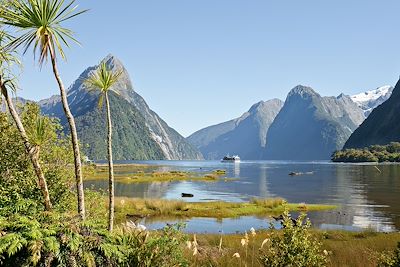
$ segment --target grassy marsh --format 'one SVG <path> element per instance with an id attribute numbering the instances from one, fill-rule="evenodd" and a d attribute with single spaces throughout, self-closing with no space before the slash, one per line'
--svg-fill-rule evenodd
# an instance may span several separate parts
<path id="1" fill-rule="evenodd" d="M 235 178 L 230 178 L 226 177 L 226 170 L 215 170 L 208 173 L 187 172 L 181 171 L 159 171 L 160 166 L 139 165 L 125 164 L 114 165 L 115 181 L 121 183 L 137 183 L 160 182 L 187 181 L 205 182 L 226 181 L 226 182 L 236 180 Z M 87 168 L 85 170 L 85 181 L 104 180 L 108 179 L 108 165 L 96 165 L 98 166 Z"/>
<path id="2" fill-rule="evenodd" d="M 280 198 L 274 199 L 255 199 L 249 202 L 244 202 L 238 203 L 218 201 L 208 202 L 187 202 L 176 200 L 150 199 L 116 198 L 116 216 L 119 221 L 123 221 L 127 214 L 133 214 L 144 215 L 154 217 L 185 217 L 189 218 L 194 217 L 229 218 L 254 215 L 259 216 L 275 215 L 283 212 L 285 207 L 292 211 L 313 211 L 334 209 L 338 206 L 331 205 L 295 203 L 286 203 L 286 201 Z"/>

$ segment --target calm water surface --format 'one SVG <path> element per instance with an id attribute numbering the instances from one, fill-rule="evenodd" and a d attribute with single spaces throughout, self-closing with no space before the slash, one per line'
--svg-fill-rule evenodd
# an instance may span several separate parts
<path id="1" fill-rule="evenodd" d="M 338 204 L 339 208 L 333 211 L 308 213 L 313 225 L 325 229 L 341 229 L 358 231 L 367 228 L 372 228 L 379 231 L 400 231 L 400 165 L 394 164 L 382 165 L 360 164 L 336 164 L 328 162 L 293 162 L 271 161 L 243 161 L 239 163 L 222 163 L 218 161 L 130 161 L 118 163 L 140 163 L 163 166 L 154 168 L 160 170 L 178 170 L 208 173 L 216 169 L 225 169 L 228 177 L 238 178 L 238 180 L 226 182 L 222 180 L 214 183 L 194 182 L 187 182 L 127 184 L 116 184 L 116 195 L 129 197 L 181 199 L 181 192 L 194 194 L 194 198 L 182 200 L 189 201 L 204 201 L 219 200 L 236 202 L 245 201 L 255 197 L 262 198 L 282 197 L 291 202 L 300 202 L 322 204 Z M 226 233 L 241 232 L 250 228 L 268 228 L 269 224 L 268 218 L 258 218 L 250 216 L 246 216 L 238 219 L 229 219 L 219 220 L 207 218 L 196 218 L 185 220 L 187 232 L 222 232 Z M 149 228 L 161 228 L 166 222 L 143 221 Z M 100 188 L 107 188 L 107 182 L 101 181 L 88 184 Z M 292 176 L 287 175 L 291 172 L 314 172 L 310 175 Z M 173 223 L 178 221 L 167 221 Z"/>

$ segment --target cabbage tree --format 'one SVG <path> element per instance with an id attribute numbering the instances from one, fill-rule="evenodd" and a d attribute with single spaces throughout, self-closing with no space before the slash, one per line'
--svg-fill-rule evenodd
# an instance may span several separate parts
<path id="1" fill-rule="evenodd" d="M 4 7 L 0 15 L 0 23 L 7 25 L 14 29 L 16 35 L 15 39 L 9 44 L 9 48 L 14 49 L 22 46 L 24 54 L 32 47 L 35 57 L 37 54 L 40 67 L 50 58 L 53 73 L 59 88 L 63 107 L 70 129 L 74 154 L 74 159 L 76 183 L 78 203 L 78 212 L 83 220 L 85 217 L 84 194 L 83 186 L 81 158 L 78 139 L 74 118 L 70 110 L 67 98 L 67 94 L 58 70 L 57 59 L 58 54 L 63 59 L 65 59 L 64 47 L 70 47 L 69 41 L 78 42 L 73 36 L 73 32 L 69 29 L 62 26 L 63 23 L 85 12 L 87 10 L 78 11 L 74 0 L 68 3 L 63 0 L 7 0 L 8 5 Z"/>
<path id="2" fill-rule="evenodd" d="M 106 63 L 102 62 L 97 70 L 88 77 L 84 82 L 85 86 L 90 90 L 95 90 L 100 92 L 99 96 L 98 105 L 101 109 L 103 105 L 103 98 L 105 101 L 106 106 L 107 122 L 108 133 L 107 136 L 107 148 L 109 171 L 109 213 L 108 228 L 111 232 L 113 228 L 114 214 L 114 177 L 113 166 L 112 143 L 112 126 L 110 104 L 109 97 L 109 93 L 112 92 L 119 94 L 113 87 L 115 85 L 122 73 L 122 70 L 112 70 L 108 69 Z"/>
<path id="3" fill-rule="evenodd" d="M 19 65 L 19 61 L 17 56 L 14 51 L 10 50 L 2 45 L 4 41 L 8 41 L 13 38 L 0 28 L 0 96 L 4 97 L 8 109 L 16 125 L 22 139 L 26 151 L 32 163 L 36 175 L 38 179 L 38 184 L 43 196 L 44 205 L 46 211 L 50 211 L 52 207 L 46 179 L 39 160 L 39 149 L 40 143 L 34 143 L 45 135 L 40 134 L 44 132 L 44 131 L 42 122 L 38 124 L 37 140 L 32 140 L 29 138 L 24 126 L 12 100 L 10 93 L 16 90 L 15 78 L 12 71 L 14 65 Z"/>

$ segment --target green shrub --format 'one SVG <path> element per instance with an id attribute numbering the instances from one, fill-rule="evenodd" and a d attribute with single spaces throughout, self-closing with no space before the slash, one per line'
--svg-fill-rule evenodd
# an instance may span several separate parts
<path id="1" fill-rule="evenodd" d="M 42 195 L 37 184 L 37 178 L 34 173 L 30 159 L 26 154 L 24 145 L 18 131 L 11 118 L 5 113 L 0 113 L 0 151 L 0 215 L 17 212 L 24 212 L 14 205 L 22 199 L 28 199 L 32 202 L 36 202 L 38 210 L 43 209 L 42 200 Z M 45 131 L 46 139 L 41 141 L 40 150 L 40 160 L 48 185 L 50 193 L 50 197 L 55 209 L 64 210 L 68 210 L 73 196 L 71 189 L 73 184 L 73 168 L 69 167 L 73 162 L 73 153 L 71 149 L 70 141 L 61 134 L 61 127 L 58 121 L 50 118 L 41 116 L 39 107 L 35 104 L 26 104 L 21 111 L 21 118 L 30 139 L 35 140 L 34 134 L 37 120 L 41 118 Z M 25 210 L 31 214 L 32 210 Z"/>
<path id="2" fill-rule="evenodd" d="M 378 261 L 378 267 L 400 267 L 400 242 L 399 242 L 394 252 L 390 253 L 382 253 L 379 258 Z"/>
<path id="3" fill-rule="evenodd" d="M 310 221 L 305 219 L 306 215 L 305 214 L 301 214 L 298 219 L 293 222 L 288 211 L 284 211 L 282 224 L 283 228 L 281 231 L 276 231 L 273 225 L 271 223 L 271 236 L 263 242 L 266 244 L 262 246 L 260 259 L 263 265 L 268 267 L 273 266 L 279 267 L 284 266 L 302 267 L 305 266 L 326 266 L 328 260 L 327 256 L 329 252 L 321 250 L 321 244 L 308 232 L 311 225 Z"/>

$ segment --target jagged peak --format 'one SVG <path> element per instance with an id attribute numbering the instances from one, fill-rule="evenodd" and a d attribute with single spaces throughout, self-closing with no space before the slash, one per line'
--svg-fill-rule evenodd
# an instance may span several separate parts
<path id="1" fill-rule="evenodd" d="M 320 95 L 311 88 L 312 87 L 301 85 L 297 85 L 289 92 L 288 97 L 289 99 L 291 96 L 300 95 L 301 97 L 310 96 L 318 96 Z"/>
<path id="2" fill-rule="evenodd" d="M 104 62 L 106 63 L 107 67 L 111 68 L 109 69 L 114 69 L 116 68 L 121 69 L 125 69 L 123 64 L 121 60 L 114 55 L 110 53 L 107 56 L 101 60 L 101 63 Z"/>
<path id="3" fill-rule="evenodd" d="M 297 94 L 307 93 L 312 94 L 316 94 L 316 93 L 311 87 L 302 85 L 298 85 L 294 87 L 289 93 L 290 95 L 290 93 Z"/>
<path id="4" fill-rule="evenodd" d="M 342 93 L 336 97 L 336 99 L 341 100 L 348 100 L 352 101 L 350 96 L 343 93 Z"/>

